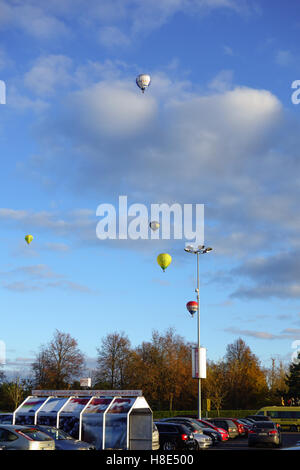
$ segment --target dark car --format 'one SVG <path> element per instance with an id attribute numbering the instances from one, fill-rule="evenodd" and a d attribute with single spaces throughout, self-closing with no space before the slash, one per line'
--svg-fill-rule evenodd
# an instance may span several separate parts
<path id="1" fill-rule="evenodd" d="M 222 441 L 222 437 L 220 433 L 216 431 L 195 419 L 186 417 L 175 417 L 171 418 L 166 418 L 161 421 L 176 422 L 180 422 L 188 427 L 189 427 L 190 431 L 194 433 L 202 433 L 211 437 L 213 445 L 215 445 Z"/>
<path id="2" fill-rule="evenodd" d="M 225 429 L 228 433 L 229 434 L 229 438 L 234 438 L 240 435 L 237 427 L 236 425 L 231 419 L 227 418 L 217 417 L 219 418 L 209 418 L 208 421 L 213 423 L 214 424 L 218 427 Z"/>
<path id="3" fill-rule="evenodd" d="M 159 432 L 159 441 L 161 450 L 197 450 L 197 443 L 189 429 L 183 424 L 179 423 L 171 423 L 159 421 L 155 421 L 155 423 Z"/>
<path id="4" fill-rule="evenodd" d="M 249 431 L 248 436 L 248 447 L 254 446 L 258 444 L 270 444 L 277 447 L 281 447 L 282 443 L 281 435 L 280 430 L 275 423 L 268 421 L 257 421 L 252 427 Z"/>
<path id="5" fill-rule="evenodd" d="M 255 422 L 258 421 L 272 421 L 270 417 L 269 416 L 261 415 L 250 415 L 246 416 L 246 419 L 248 419 L 248 418 L 255 421 Z"/>
<path id="6" fill-rule="evenodd" d="M 220 433 L 222 441 L 226 441 L 229 439 L 229 435 L 227 431 L 225 429 L 221 428 L 220 428 L 216 426 L 211 422 L 209 422 L 203 419 L 197 419 L 197 421 L 204 424 L 204 425 L 213 429 L 219 433 Z"/>

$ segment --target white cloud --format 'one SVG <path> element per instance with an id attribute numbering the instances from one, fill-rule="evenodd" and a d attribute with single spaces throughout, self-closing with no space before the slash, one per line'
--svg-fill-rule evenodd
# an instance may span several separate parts
<path id="1" fill-rule="evenodd" d="M 66 86 L 72 84 L 72 77 L 70 71 L 72 64 L 71 59 L 63 55 L 49 55 L 47 56 L 43 56 L 37 59 L 31 69 L 24 75 L 24 83 L 29 89 L 38 95 L 51 95 L 54 93 L 59 91 Z"/>
<path id="2" fill-rule="evenodd" d="M 51 40 L 72 35 L 70 23 L 75 22 L 84 31 L 99 37 L 102 43 L 109 46 L 116 45 L 128 45 L 134 42 L 138 36 L 147 34 L 171 20 L 175 14 L 196 15 L 200 16 L 218 10 L 229 10 L 241 15 L 251 12 L 256 13 L 255 8 L 246 0 L 152 0 L 142 3 L 138 0 L 90 0 L 88 9 L 85 0 L 67 0 L 61 1 L 53 0 L 43 3 L 39 0 L 33 0 L 9 2 L 9 0 L 0 0 L 0 28 L 16 27 L 27 34 L 41 40 Z"/>
<path id="3" fill-rule="evenodd" d="M 23 31 L 30 35 L 40 39 L 49 39 L 53 38 L 57 35 L 64 35 L 68 33 L 68 29 L 63 21 L 54 15 L 47 12 L 47 8 L 43 7 L 38 1 L 30 1 L 25 4 L 22 2 L 9 2 L 6 0 L 0 0 L 0 28 L 5 29 L 12 26 L 19 28 Z"/>
<path id="4" fill-rule="evenodd" d="M 80 133 L 85 132 L 91 136 L 103 136 L 106 138 L 120 136 L 131 136 L 139 133 L 154 117 L 156 113 L 156 104 L 154 99 L 149 95 L 144 97 L 145 99 L 141 100 L 140 96 L 129 86 L 127 82 L 118 81 L 114 82 L 101 82 L 85 90 L 74 93 L 67 99 L 67 119 L 74 119 L 74 115 L 80 107 L 80 112 L 74 125 Z"/>
<path id="5" fill-rule="evenodd" d="M 233 71 L 231 70 L 222 70 L 215 76 L 213 80 L 211 80 L 208 86 L 211 89 L 218 92 L 224 92 L 231 89 L 233 86 Z"/>
<path id="6" fill-rule="evenodd" d="M 18 292 L 43 291 L 50 288 L 56 288 L 64 290 L 70 290 L 83 293 L 92 293 L 93 291 L 88 287 L 79 283 L 68 280 L 62 275 L 55 272 L 48 266 L 44 264 L 37 264 L 39 265 L 21 266 L 6 272 L 1 272 L 0 275 L 4 280 L 1 286 L 8 290 Z M 9 281 L 10 277 L 14 280 Z"/>
<path id="7" fill-rule="evenodd" d="M 118 28 L 115 26 L 108 26 L 101 28 L 99 34 L 99 40 L 101 44 L 107 47 L 111 48 L 123 46 L 128 46 L 131 42 L 130 38 L 125 34 Z"/>
<path id="8" fill-rule="evenodd" d="M 296 61 L 293 54 L 288 50 L 278 50 L 276 54 L 275 60 L 277 64 L 284 67 L 287 66 L 293 65 L 297 62 Z"/>

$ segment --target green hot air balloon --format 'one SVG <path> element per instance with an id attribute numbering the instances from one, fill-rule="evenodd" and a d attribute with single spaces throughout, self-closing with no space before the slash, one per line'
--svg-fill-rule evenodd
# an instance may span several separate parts
<path id="1" fill-rule="evenodd" d="M 32 242 L 33 238 L 33 236 L 31 235 L 27 235 L 26 234 L 25 239 L 28 245 L 29 244 Z"/>
<path id="2" fill-rule="evenodd" d="M 165 253 L 161 253 L 163 254 L 158 255 L 157 260 L 158 263 L 161 268 L 162 268 L 164 272 L 165 270 L 170 264 L 172 260 L 172 258 L 169 254 Z"/>

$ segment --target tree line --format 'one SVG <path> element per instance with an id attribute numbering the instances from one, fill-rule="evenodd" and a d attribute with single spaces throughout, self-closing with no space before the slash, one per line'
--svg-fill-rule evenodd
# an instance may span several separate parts
<path id="1" fill-rule="evenodd" d="M 170 327 L 165 333 L 154 330 L 150 341 L 144 341 L 136 347 L 132 347 L 128 336 L 123 332 L 113 332 L 103 337 L 97 350 L 97 366 L 92 372 L 92 388 L 105 390 L 132 389 L 141 389 L 152 410 L 197 410 L 198 389 L 196 380 L 192 378 L 191 343 L 187 342 Z M 208 398 L 212 409 L 256 409 L 268 405 L 279 405 L 292 399 L 296 400 L 300 398 L 300 360 L 292 362 L 289 366 L 285 366 L 282 361 L 272 358 L 271 368 L 263 368 L 258 358 L 241 338 L 227 346 L 225 356 L 219 361 L 207 361 L 207 378 L 202 380 L 202 397 L 205 403 Z M 69 334 L 56 330 L 51 341 L 46 345 L 42 345 L 31 366 L 30 376 L 26 379 L 6 380 L 4 373 L 0 371 L 0 409 L 13 410 L 34 389 L 81 389 L 79 380 L 85 368 L 85 357 L 78 347 L 77 341 Z"/>

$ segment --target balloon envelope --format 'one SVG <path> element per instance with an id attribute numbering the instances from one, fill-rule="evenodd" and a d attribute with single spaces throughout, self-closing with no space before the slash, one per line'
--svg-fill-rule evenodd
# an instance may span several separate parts
<path id="1" fill-rule="evenodd" d="M 186 304 L 187 309 L 191 315 L 192 315 L 197 312 L 198 308 L 198 302 L 194 301 L 191 301 Z"/>
<path id="2" fill-rule="evenodd" d="M 151 81 L 151 77 L 149 75 L 145 74 L 141 74 L 137 76 L 136 81 L 137 86 L 144 92 L 145 89 L 149 86 Z"/>
<path id="3" fill-rule="evenodd" d="M 33 238 L 33 236 L 31 235 L 26 235 L 25 238 L 26 242 L 29 244 L 32 242 Z"/>
<path id="4" fill-rule="evenodd" d="M 161 253 L 163 254 L 158 255 L 157 260 L 158 263 L 161 268 L 162 268 L 164 272 L 165 270 L 170 264 L 172 260 L 172 258 L 169 254 L 165 253 Z"/>
<path id="5" fill-rule="evenodd" d="M 151 223 L 150 221 L 150 225 L 149 223 L 151 229 L 155 231 L 160 227 L 160 223 L 156 221 L 152 221 Z"/>

